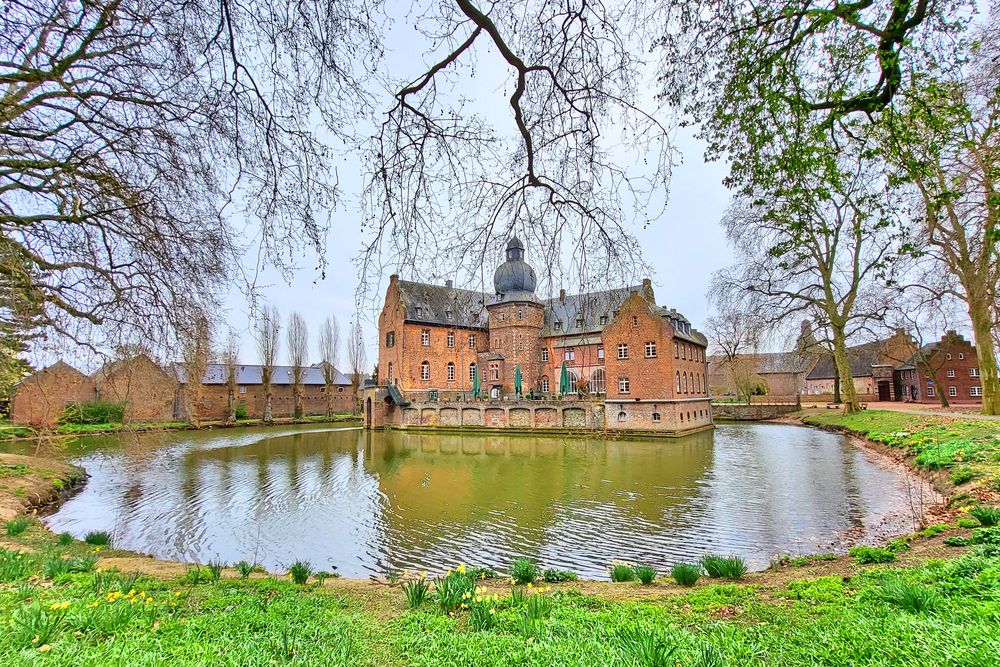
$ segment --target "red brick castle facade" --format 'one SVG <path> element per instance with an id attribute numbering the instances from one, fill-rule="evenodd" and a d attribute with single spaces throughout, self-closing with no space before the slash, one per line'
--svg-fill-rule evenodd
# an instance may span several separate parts
<path id="1" fill-rule="evenodd" d="M 712 425 L 707 382 L 706 340 L 680 313 L 657 306 L 649 279 L 636 286 L 576 295 L 565 294 L 544 301 L 535 296 L 536 279 L 521 242 L 515 237 L 507 244 L 507 260 L 495 270 L 493 295 L 453 287 L 406 281 L 392 275 L 379 321 L 378 386 L 365 393 L 367 426 L 511 426 L 527 428 L 597 428 L 644 431 L 684 431 Z"/>

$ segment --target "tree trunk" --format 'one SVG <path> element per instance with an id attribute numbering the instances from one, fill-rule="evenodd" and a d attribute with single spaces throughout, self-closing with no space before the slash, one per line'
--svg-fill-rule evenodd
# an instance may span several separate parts
<path id="1" fill-rule="evenodd" d="M 841 401 L 841 392 L 840 375 L 835 363 L 834 374 L 835 372 L 834 383 L 834 387 L 833 402 L 838 405 Z"/>
<path id="2" fill-rule="evenodd" d="M 333 397 L 332 393 L 333 385 L 331 380 L 327 378 L 325 385 L 325 411 L 327 417 L 333 417 L 334 413 L 333 406 Z"/>
<path id="3" fill-rule="evenodd" d="M 947 392 L 934 380 L 933 384 L 938 395 L 941 407 L 946 408 L 951 407 L 947 396 Z"/>
<path id="4" fill-rule="evenodd" d="M 262 416 L 263 422 L 269 424 L 273 422 L 272 401 L 272 390 L 269 378 L 264 383 L 263 389 L 264 395 L 263 415 Z"/>
<path id="5" fill-rule="evenodd" d="M 833 326 L 833 353 L 837 379 L 841 379 L 841 391 L 843 395 L 843 402 L 846 413 L 854 412 L 860 410 L 860 405 L 852 377 L 845 336 L 843 330 Z"/>
<path id="6" fill-rule="evenodd" d="M 992 321 L 990 309 L 990 304 L 981 302 L 970 294 L 968 304 L 970 317 L 972 324 L 980 371 L 983 403 L 982 413 L 986 415 L 1000 415 L 1000 375 L 997 364 L 996 353 L 992 336 Z"/>
<path id="7" fill-rule="evenodd" d="M 293 393 L 293 415 L 294 419 L 301 419 L 303 415 L 302 396 L 302 389 L 300 381 L 297 378 L 292 387 Z"/>
<path id="8" fill-rule="evenodd" d="M 236 391 L 234 386 L 230 385 L 228 387 L 228 397 L 226 423 L 235 423 L 236 419 Z"/>

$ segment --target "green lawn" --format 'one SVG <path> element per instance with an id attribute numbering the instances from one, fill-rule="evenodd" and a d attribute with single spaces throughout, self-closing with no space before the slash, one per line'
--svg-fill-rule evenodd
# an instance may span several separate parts
<path id="1" fill-rule="evenodd" d="M 113 572 L 86 571 L 93 566 L 87 546 L 78 543 L 57 549 L 53 536 L 45 554 L 0 549 L 0 664 L 9 665 L 476 665 L 491 666 L 608 665 L 643 666 L 864 665 L 993 666 L 1000 651 L 1000 557 L 970 555 L 903 568 L 873 567 L 853 576 L 828 576 L 771 587 L 731 584 L 701 585 L 684 594 L 659 596 L 640 601 L 617 601 L 564 589 L 557 591 L 522 588 L 523 596 L 513 597 L 507 588 L 498 599 L 474 597 L 466 602 L 484 607 L 486 621 L 474 621 L 471 611 L 461 608 L 448 615 L 439 608 L 433 588 L 419 608 L 410 610 L 398 588 L 294 585 L 285 578 L 208 579 L 205 567 L 197 584 L 191 578 L 167 580 Z M 77 573 L 56 573 L 70 565 Z"/>
<path id="2" fill-rule="evenodd" d="M 927 416 L 893 411 L 867 410 L 846 415 L 834 414 L 821 414 L 804 417 L 803 421 L 808 424 L 846 429 L 872 441 L 906 449 L 914 458 L 916 465 L 926 469 L 949 469 L 957 486 L 975 480 L 974 486 L 985 484 L 1000 492 L 1000 421 Z"/>

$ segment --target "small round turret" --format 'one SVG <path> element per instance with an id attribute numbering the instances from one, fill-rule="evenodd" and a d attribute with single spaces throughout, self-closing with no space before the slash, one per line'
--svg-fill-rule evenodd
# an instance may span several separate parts
<path id="1" fill-rule="evenodd" d="M 499 299 L 504 301 L 519 300 L 535 300 L 534 293 L 536 285 L 536 279 L 534 271 L 524 260 L 524 244 L 515 236 L 508 241 L 506 252 L 507 260 L 497 268 L 494 275 L 494 287 Z"/>

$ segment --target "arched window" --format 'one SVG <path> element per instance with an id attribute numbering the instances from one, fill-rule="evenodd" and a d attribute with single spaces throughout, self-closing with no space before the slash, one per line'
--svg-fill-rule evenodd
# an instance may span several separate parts
<path id="1" fill-rule="evenodd" d="M 684 372 L 682 378 L 683 376 L 683 393 L 687 394 L 688 392 L 688 376 L 686 372 Z"/>
<path id="2" fill-rule="evenodd" d="M 707 388 L 708 390 L 707 384 L 705 379 L 705 375 L 703 372 L 701 375 L 702 386 L 703 388 L 703 393 L 707 393 Z"/>
<path id="3" fill-rule="evenodd" d="M 605 372 L 603 368 L 598 368 L 593 371 L 590 378 L 591 392 L 595 394 L 602 394 L 606 392 L 606 387 Z"/>
<path id="4" fill-rule="evenodd" d="M 388 362 L 387 371 L 387 383 L 391 385 L 393 382 L 393 366 L 392 362 Z"/>
<path id="5" fill-rule="evenodd" d="M 455 379 L 455 364 L 452 362 L 448 362 L 447 367 L 447 380 L 452 383 Z"/>
<path id="6" fill-rule="evenodd" d="M 430 367 L 429 362 L 425 360 L 421 364 L 421 380 L 430 380 Z"/>
<path id="7" fill-rule="evenodd" d="M 469 365 L 469 379 L 470 383 L 474 382 L 475 380 L 477 369 L 477 364 L 474 362 Z"/>
<path id="8" fill-rule="evenodd" d="M 622 422 L 626 421 L 627 417 L 626 413 L 624 411 L 620 411 L 618 414 L 618 422 Z"/>
<path id="9" fill-rule="evenodd" d="M 569 371 L 568 373 L 570 381 L 570 392 L 576 392 L 578 389 L 579 375 L 573 371 Z"/>
<path id="10" fill-rule="evenodd" d="M 676 373 L 676 393 L 679 394 L 681 393 L 681 378 L 680 373 L 678 370 Z"/>
<path id="11" fill-rule="evenodd" d="M 695 375 L 696 383 L 696 393 L 701 393 L 701 379 L 700 375 L 696 373 Z"/>

